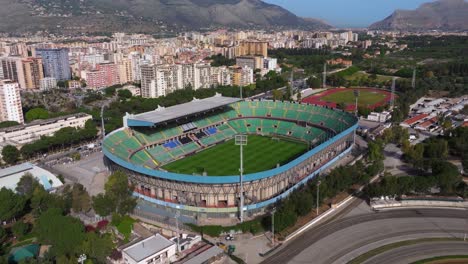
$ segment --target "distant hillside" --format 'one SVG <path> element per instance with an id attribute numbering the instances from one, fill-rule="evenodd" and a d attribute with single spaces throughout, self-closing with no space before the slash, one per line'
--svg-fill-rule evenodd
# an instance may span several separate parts
<path id="1" fill-rule="evenodd" d="M 468 2 L 464 0 L 440 0 L 435 2 L 425 3 L 415 10 L 398 10 L 388 17 L 381 21 L 375 23 L 370 26 L 370 29 L 401 30 L 431 30 L 435 29 L 442 30 L 468 30 Z"/>
<path id="2" fill-rule="evenodd" d="M 0 32 L 32 32 L 40 30 L 52 31 L 105 32 L 123 31 L 134 32 L 146 32 L 151 33 L 165 31 L 169 29 L 198 29 L 214 27 L 240 27 L 244 28 L 261 27 L 265 28 L 272 27 L 296 27 L 314 29 L 329 28 L 330 26 L 321 21 L 313 19 L 303 19 L 280 7 L 257 0 L 0 0 Z"/>

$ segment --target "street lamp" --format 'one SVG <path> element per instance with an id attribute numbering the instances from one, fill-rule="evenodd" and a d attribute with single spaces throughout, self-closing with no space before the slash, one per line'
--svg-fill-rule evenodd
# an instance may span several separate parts
<path id="1" fill-rule="evenodd" d="M 239 168 L 240 176 L 240 212 L 239 217 L 240 215 L 240 221 L 243 222 L 244 220 L 244 211 L 243 213 L 244 205 L 244 200 L 243 181 L 243 146 L 247 145 L 247 135 L 243 135 L 241 134 L 235 136 L 235 145 L 241 146 L 240 147 L 240 170 Z"/>
<path id="2" fill-rule="evenodd" d="M 180 249 L 180 242 L 179 244 L 180 237 L 179 230 L 178 219 L 180 216 L 180 211 L 177 211 L 175 215 L 176 226 L 177 232 L 177 253 L 179 253 Z"/>
<path id="3" fill-rule="evenodd" d="M 82 264 L 84 263 L 84 262 L 87 258 L 88 257 L 84 254 L 81 254 L 78 259 L 78 262 Z"/>
<path id="4" fill-rule="evenodd" d="M 321 181 L 319 180 L 316 185 L 317 187 L 317 193 L 316 208 L 316 214 L 318 217 L 319 211 L 319 187 L 321 183 Z"/>
<path id="5" fill-rule="evenodd" d="M 272 211 L 272 244 L 274 249 L 275 245 L 275 235 L 274 230 L 275 232 L 274 227 L 274 215 L 276 211 L 276 208 L 273 208 Z"/>

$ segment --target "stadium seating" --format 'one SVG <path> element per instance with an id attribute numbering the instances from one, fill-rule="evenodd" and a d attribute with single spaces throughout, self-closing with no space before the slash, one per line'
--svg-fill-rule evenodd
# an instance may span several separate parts
<path id="1" fill-rule="evenodd" d="M 236 134 L 253 133 L 291 137 L 316 144 L 325 139 L 326 131 L 316 127 L 298 125 L 297 120 L 324 126 L 339 132 L 347 128 L 356 122 L 356 118 L 344 112 L 312 105 L 274 101 L 248 101 L 231 104 L 224 112 L 213 113 L 186 124 L 171 127 L 122 129 L 105 138 L 104 147 L 120 158 L 127 160 L 131 154 L 130 162 L 150 168 L 163 165 L 183 156 L 215 143 L 233 138 Z M 238 119 L 233 119 L 241 116 L 244 118 Z M 296 120 L 294 122 L 285 120 Z M 191 131 L 184 134 L 184 131 Z"/>

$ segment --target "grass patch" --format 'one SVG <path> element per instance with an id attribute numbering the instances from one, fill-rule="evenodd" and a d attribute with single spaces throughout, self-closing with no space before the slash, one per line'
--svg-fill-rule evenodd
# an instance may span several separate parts
<path id="1" fill-rule="evenodd" d="M 177 173 L 190 174 L 194 173 L 201 174 L 206 171 L 208 175 L 224 176 L 229 175 L 239 175 L 240 153 L 239 146 L 236 146 L 233 139 L 200 152 L 192 156 L 165 165 L 162 169 Z M 244 173 L 247 174 L 263 171 L 275 168 L 278 163 L 282 165 L 292 160 L 307 151 L 307 145 L 303 143 L 290 141 L 284 139 L 278 140 L 274 140 L 270 137 L 254 135 L 248 135 L 248 145 L 244 147 Z"/>
<path id="2" fill-rule="evenodd" d="M 345 79 L 349 81 L 360 80 L 369 78 L 370 74 L 367 73 L 362 71 L 360 71 L 350 75 L 346 76 Z M 376 81 L 380 82 L 384 82 L 391 81 L 393 78 L 393 76 L 381 75 L 376 75 Z"/>
<path id="3" fill-rule="evenodd" d="M 136 220 L 126 215 L 117 220 L 119 221 L 113 221 L 112 224 L 116 227 L 119 232 L 120 233 L 124 236 L 126 241 L 128 241 L 130 237 L 133 227 L 133 223 L 137 221 Z"/>
<path id="4" fill-rule="evenodd" d="M 454 255 L 450 256 L 443 256 L 435 257 L 417 261 L 410 264 L 424 264 L 441 261 L 448 260 L 453 260 L 455 261 L 460 260 L 460 263 L 463 263 L 462 259 L 463 260 L 464 260 L 468 259 L 468 255 Z"/>
<path id="5" fill-rule="evenodd" d="M 208 235 L 212 237 L 217 237 L 221 235 L 221 233 L 228 233 L 232 230 L 238 231 L 239 230 L 245 233 L 249 232 L 253 234 L 256 234 L 264 231 L 261 221 L 261 217 L 253 220 L 244 222 L 233 226 L 225 226 L 215 225 L 199 226 L 192 224 L 186 224 L 194 231 L 199 233 Z"/>
<path id="6" fill-rule="evenodd" d="M 350 104 L 354 104 L 355 102 L 354 89 L 348 89 L 331 94 L 325 96 L 320 99 L 328 102 L 334 102 L 338 104 L 343 103 L 347 105 Z M 382 101 L 387 97 L 385 94 L 373 91 L 365 90 L 359 90 L 359 98 L 358 105 L 364 107 L 378 103 Z"/>
<path id="7" fill-rule="evenodd" d="M 387 251 L 397 248 L 405 246 L 418 244 L 428 242 L 451 241 L 463 241 L 462 239 L 452 238 L 422 238 L 424 239 L 419 239 L 403 241 L 398 242 L 385 245 L 375 249 L 369 251 L 355 258 L 348 263 L 349 264 L 357 264 L 362 263 L 368 260 L 373 257 L 381 254 Z"/>

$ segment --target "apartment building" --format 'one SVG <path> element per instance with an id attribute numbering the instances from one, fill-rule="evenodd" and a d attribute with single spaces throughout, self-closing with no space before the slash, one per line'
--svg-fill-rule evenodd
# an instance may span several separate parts
<path id="1" fill-rule="evenodd" d="M 25 87 L 27 89 L 39 89 L 40 87 L 40 80 L 44 78 L 44 73 L 43 69 L 42 60 L 41 58 L 35 58 L 31 57 L 22 60 L 23 71 L 24 75 Z"/>
<path id="2" fill-rule="evenodd" d="M 23 115 L 21 99 L 20 94 L 20 88 L 18 83 L 10 80 L 0 80 L 0 121 L 15 121 L 19 123 L 24 123 L 24 119 Z"/>

